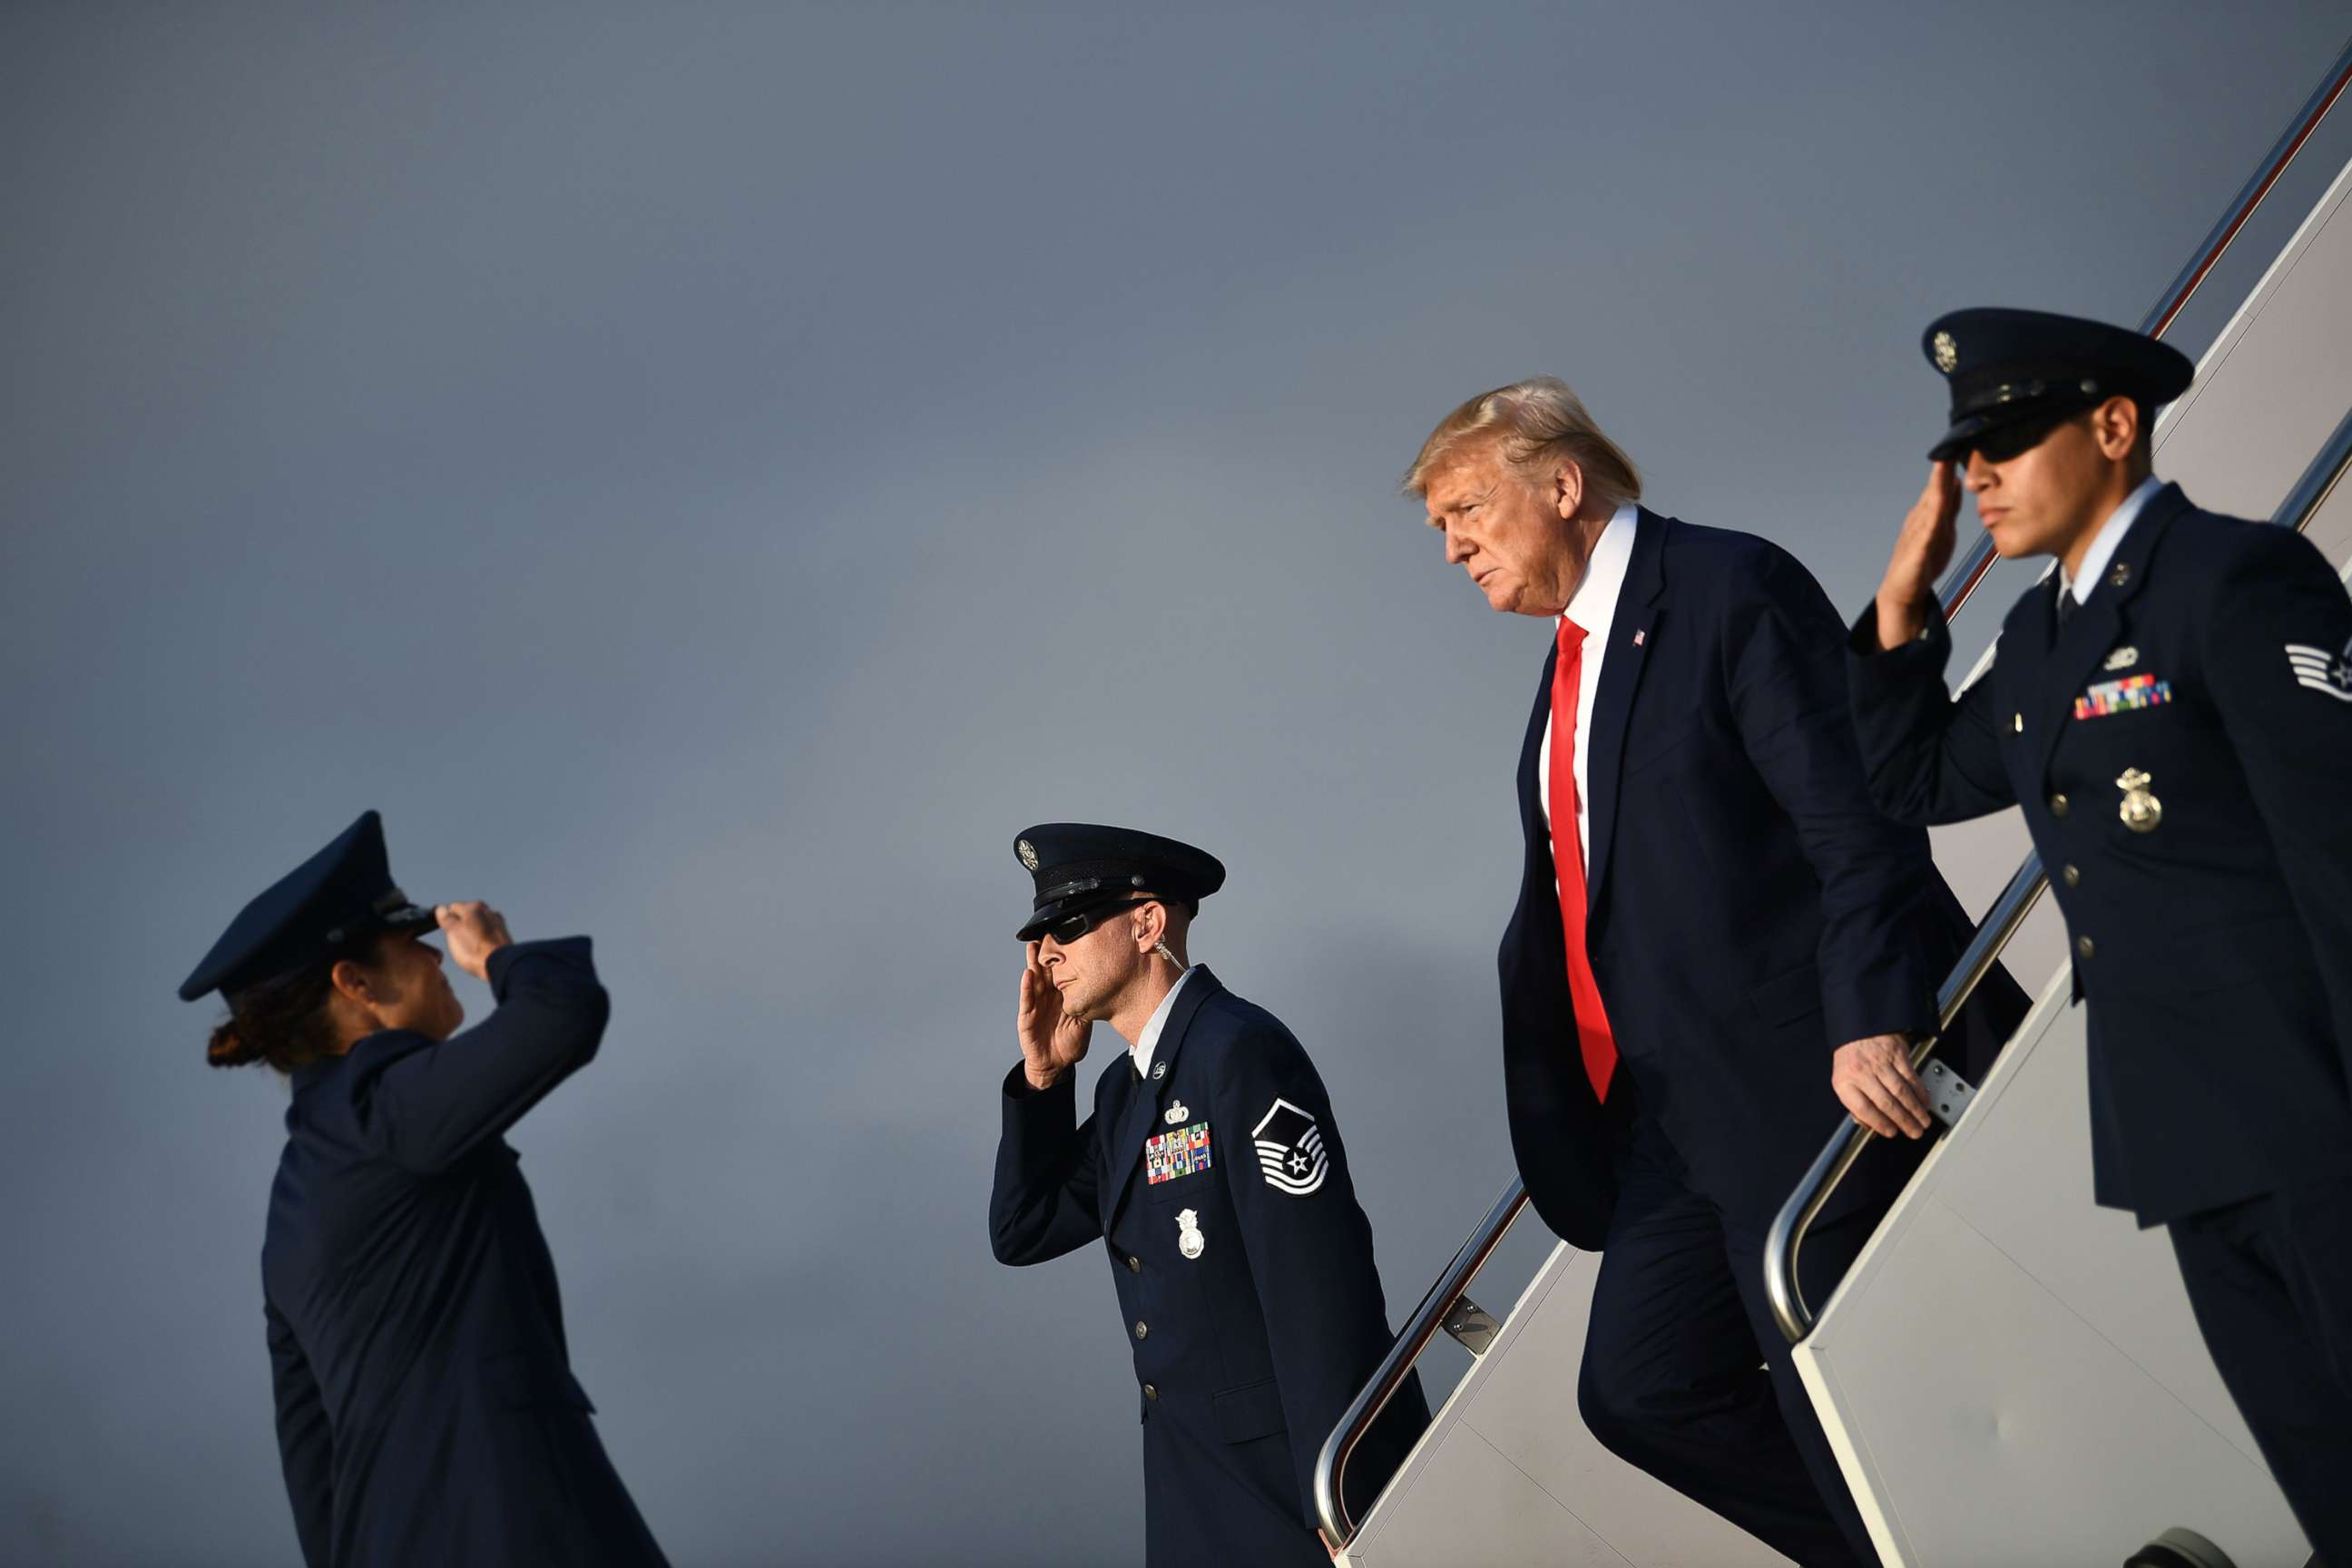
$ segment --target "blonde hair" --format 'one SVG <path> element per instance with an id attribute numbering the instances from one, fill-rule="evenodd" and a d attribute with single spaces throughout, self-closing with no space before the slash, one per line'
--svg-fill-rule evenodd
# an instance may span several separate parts
<path id="1" fill-rule="evenodd" d="M 1574 461 L 1582 474 L 1586 498 L 1613 507 L 1641 499 L 1640 474 L 1623 450 L 1602 433 L 1574 391 L 1557 376 L 1537 376 L 1483 393 L 1462 404 L 1441 421 L 1424 443 L 1404 479 L 1402 488 L 1407 494 L 1423 496 L 1433 475 L 1475 441 L 1497 439 L 1504 460 L 1516 468 L 1548 468 L 1563 459 Z"/>

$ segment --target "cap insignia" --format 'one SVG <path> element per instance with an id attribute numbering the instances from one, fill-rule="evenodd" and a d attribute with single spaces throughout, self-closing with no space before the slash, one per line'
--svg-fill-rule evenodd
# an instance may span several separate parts
<path id="1" fill-rule="evenodd" d="M 1957 369 L 1958 355 L 1956 342 L 1949 331 L 1937 331 L 1931 342 L 1934 363 L 1940 371 L 1948 374 Z"/>
<path id="2" fill-rule="evenodd" d="M 1016 842 L 1016 854 L 1024 867 L 1033 873 L 1040 869 L 1040 859 L 1034 846 L 1024 837 Z"/>

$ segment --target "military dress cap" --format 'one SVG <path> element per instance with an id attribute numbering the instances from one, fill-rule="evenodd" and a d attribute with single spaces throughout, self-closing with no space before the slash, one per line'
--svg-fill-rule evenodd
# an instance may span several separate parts
<path id="1" fill-rule="evenodd" d="M 354 950 L 364 939 L 384 932 L 414 932 L 434 929 L 438 924 L 431 909 L 415 904 L 393 881 L 379 814 L 371 809 L 320 851 L 247 903 L 179 988 L 179 998 L 191 1002 L 215 989 L 230 994 L 256 983 L 286 975 L 318 959 Z"/>
<path id="2" fill-rule="evenodd" d="M 2033 310 L 1982 308 L 1954 311 L 1933 321 L 1922 336 L 1923 353 L 1950 384 L 1950 426 L 1928 454 L 1937 462 L 1964 458 L 1994 432 L 2008 432 L 2015 451 L 2022 451 L 2056 423 L 2117 395 L 2132 397 L 2147 415 L 2186 392 L 2195 374 L 2192 363 L 2177 350 L 2146 335 L 2094 321 Z"/>
<path id="3" fill-rule="evenodd" d="M 1036 941 L 1053 922 L 1074 914 L 1148 898 L 1179 901 L 1193 906 L 1223 885 L 1225 868 L 1213 856 L 1180 841 L 1144 832 L 1101 825 L 1055 823 L 1031 826 L 1017 837 L 1013 853 L 1034 881 L 1034 908 L 1017 935 L 1022 942 Z"/>

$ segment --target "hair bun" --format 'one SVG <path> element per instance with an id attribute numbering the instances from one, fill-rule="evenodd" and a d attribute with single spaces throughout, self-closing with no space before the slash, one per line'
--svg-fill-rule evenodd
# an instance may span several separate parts
<path id="1" fill-rule="evenodd" d="M 235 1068 L 260 1059 L 261 1053 L 252 1048 L 243 1037 L 235 1021 L 231 1019 L 214 1026 L 207 1045 L 206 1058 L 208 1065 L 218 1068 Z"/>

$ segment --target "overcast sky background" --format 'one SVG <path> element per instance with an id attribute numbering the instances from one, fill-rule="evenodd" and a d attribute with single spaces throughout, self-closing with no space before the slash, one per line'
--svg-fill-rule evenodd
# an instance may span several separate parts
<path id="1" fill-rule="evenodd" d="M 1642 465 L 1659 510 L 1780 540 L 1849 607 L 1868 595 L 1943 411 L 1916 338 L 1940 310 L 1995 301 L 2138 320 L 2342 46 L 2341 4 L 2130 4 L 1150 8 L 12 5 L 0 12 L 0 868 L 8 1026 L 0 1122 L 0 1561 L 248 1565 L 297 1560 L 272 1436 L 257 1261 L 285 1092 L 262 1071 L 208 1072 L 200 1047 L 215 1012 L 171 993 L 238 905 L 371 805 L 385 812 L 396 875 L 420 899 L 488 898 L 524 936 L 591 931 L 615 1006 L 603 1057 L 518 1128 L 605 1444 L 677 1563 L 1106 1563 L 1140 1560 L 1140 1451 L 1127 1348 L 1097 1255 L 1015 1272 L 991 1261 L 983 1221 L 1027 891 L 1010 841 L 1038 819 L 1117 820 L 1203 844 L 1233 869 L 1195 928 L 1194 954 L 1295 1027 L 1330 1084 L 1396 1315 L 1407 1310 L 1507 1177 L 1492 964 L 1518 855 L 1508 775 L 1549 634 L 1490 614 L 1394 487 L 1428 426 L 1467 394 L 1538 371 L 1567 375 Z M 2333 127 L 2179 339 L 2198 350 L 2352 143 Z"/>

